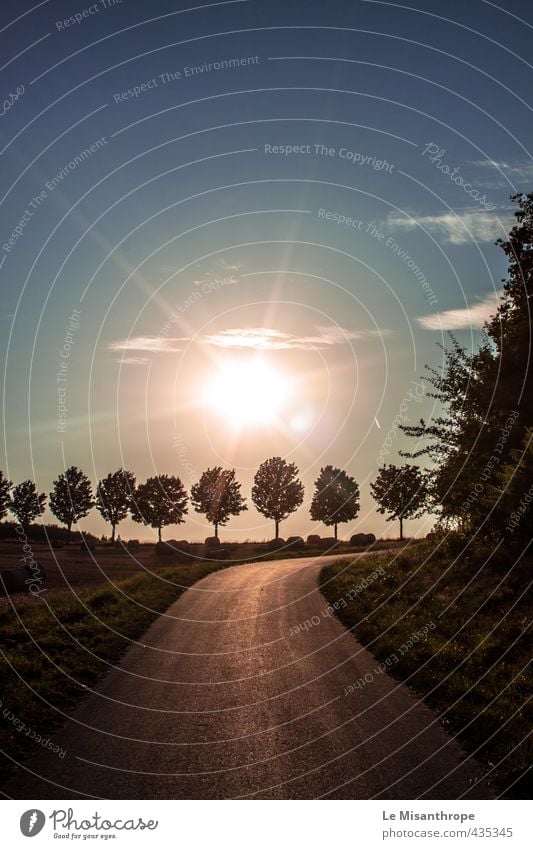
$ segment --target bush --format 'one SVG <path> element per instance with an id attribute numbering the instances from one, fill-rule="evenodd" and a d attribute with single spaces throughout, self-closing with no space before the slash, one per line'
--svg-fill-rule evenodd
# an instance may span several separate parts
<path id="1" fill-rule="evenodd" d="M 97 546 L 97 541 L 94 537 L 87 535 L 82 535 L 81 537 L 80 550 L 88 552 L 91 552 L 95 550 Z"/>

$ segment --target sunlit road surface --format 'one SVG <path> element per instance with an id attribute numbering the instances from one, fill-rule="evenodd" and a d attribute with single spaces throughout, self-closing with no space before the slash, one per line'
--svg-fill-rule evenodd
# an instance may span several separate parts
<path id="1" fill-rule="evenodd" d="M 236 566 L 214 574 L 194 585 L 151 626 L 142 638 L 52 738 L 68 753 L 63 759 L 45 750 L 21 767 L 3 792 L 10 797 L 30 799 L 101 798 L 121 799 L 144 798 L 172 799 L 256 798 L 447 799 L 491 797 L 478 765 L 449 737 L 433 713 L 405 685 L 376 670 L 379 662 L 358 644 L 334 616 L 323 615 L 327 605 L 317 586 L 324 557 Z"/>

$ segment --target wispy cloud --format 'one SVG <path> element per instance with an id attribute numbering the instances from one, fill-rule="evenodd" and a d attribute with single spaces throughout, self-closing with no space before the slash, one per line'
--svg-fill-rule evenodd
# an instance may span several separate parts
<path id="1" fill-rule="evenodd" d="M 144 351 L 152 353 L 175 353 L 184 350 L 177 343 L 189 341 L 183 337 L 173 338 L 167 338 L 160 336 L 139 336 L 113 342 L 109 346 L 109 350 L 114 351 L 131 351 L 140 352 Z"/>
<path id="2" fill-rule="evenodd" d="M 122 358 L 117 358 L 117 362 L 118 362 L 122 365 L 146 365 L 150 363 L 150 359 L 145 357 L 124 357 Z"/>
<path id="3" fill-rule="evenodd" d="M 392 213 L 387 220 L 388 225 L 394 229 L 413 230 L 419 226 L 444 238 L 445 242 L 458 245 L 465 244 L 472 241 L 483 242 L 491 242 L 506 235 L 510 223 L 508 218 L 501 220 L 495 215 L 481 211 L 464 211 L 457 213 L 447 213 L 436 215 L 413 216 L 409 218 Z"/>
<path id="4" fill-rule="evenodd" d="M 527 180 L 533 176 L 533 161 L 517 161 L 495 160 L 487 158 L 486 159 L 476 160 L 471 163 L 477 167 L 494 169 L 502 172 L 512 180 L 520 179 Z"/>
<path id="5" fill-rule="evenodd" d="M 353 340 L 380 335 L 379 331 L 360 331 L 348 330 L 336 325 L 329 325 L 315 327 L 315 334 L 307 336 L 297 336 L 270 328 L 259 327 L 247 328 L 234 328 L 204 337 L 202 341 L 207 344 L 229 348 L 251 348 L 259 350 L 303 350 L 311 348 L 326 348 L 347 343 Z M 388 331 L 381 331 L 381 335 L 387 335 Z"/>
<path id="6" fill-rule="evenodd" d="M 475 303 L 464 308 L 453 309 L 427 316 L 419 317 L 418 322 L 424 329 L 441 331 L 442 330 L 477 329 L 482 328 L 486 321 L 495 314 L 502 294 L 502 290 L 489 294 Z"/>

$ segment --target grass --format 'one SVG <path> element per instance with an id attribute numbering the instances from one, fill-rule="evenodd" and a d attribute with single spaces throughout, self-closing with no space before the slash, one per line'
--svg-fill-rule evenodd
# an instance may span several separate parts
<path id="1" fill-rule="evenodd" d="M 226 548 L 230 551 L 231 564 L 236 565 L 240 563 L 254 563 L 275 560 L 283 560 L 299 558 L 315 558 L 336 555 L 340 558 L 355 553 L 371 552 L 375 550 L 384 550 L 401 548 L 405 547 L 405 541 L 393 540 L 378 540 L 367 546 L 351 546 L 347 543 L 342 543 L 339 549 L 327 549 L 306 545 L 301 548 L 282 548 L 278 550 L 264 551 L 257 550 L 253 553 L 237 559 L 238 545 L 232 547 L 232 544 L 221 544 L 220 548 Z"/>
<path id="2" fill-rule="evenodd" d="M 328 564 L 321 572 L 322 591 L 331 604 L 344 597 L 380 566 L 385 574 L 372 582 L 361 592 L 353 594 L 346 607 L 338 605 L 337 616 L 381 662 L 396 654 L 398 660 L 391 664 L 390 673 L 405 682 L 438 713 L 443 724 L 491 772 L 490 777 L 501 794 L 509 798 L 528 798 L 527 771 L 531 764 L 530 732 L 533 725 L 530 707 L 530 684 L 531 643 L 527 635 L 531 622 L 531 596 L 527 592 L 533 558 L 523 559 L 513 567 L 514 559 L 486 560 L 480 552 L 455 555 L 453 551 L 422 543 L 399 552 L 356 560 L 347 567 L 345 562 Z M 403 654 L 399 651 L 416 632 L 426 628 L 427 633 Z"/>
<path id="3" fill-rule="evenodd" d="M 0 697 L 0 748 L 4 754 L 0 767 L 0 782 L 6 781 L 16 763 L 40 749 L 33 738 L 35 733 L 47 739 L 64 720 L 63 712 L 68 713 L 122 656 L 132 641 L 139 637 L 156 618 L 192 584 L 212 572 L 226 567 L 227 563 L 206 563 L 166 567 L 153 574 L 144 572 L 117 583 L 115 588 L 107 586 L 97 589 L 80 591 L 79 598 L 67 593 L 47 593 L 38 604 L 24 604 L 0 613 L 2 690 Z"/>

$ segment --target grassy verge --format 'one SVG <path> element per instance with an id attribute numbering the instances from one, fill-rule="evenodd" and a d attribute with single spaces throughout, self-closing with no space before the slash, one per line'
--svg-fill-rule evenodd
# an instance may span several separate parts
<path id="1" fill-rule="evenodd" d="M 514 561 L 486 562 L 480 554 L 456 557 L 449 551 L 439 552 L 428 544 L 418 544 L 403 552 L 358 559 L 351 564 L 331 563 L 321 573 L 322 590 L 330 604 L 344 598 L 347 605 L 337 604 L 337 616 L 380 661 L 390 660 L 389 673 L 404 681 L 438 712 L 443 723 L 491 771 L 491 778 L 503 794 L 510 798 L 528 798 L 526 769 L 531 766 L 530 732 L 533 725 L 530 707 L 530 683 L 531 644 L 525 635 L 531 623 L 531 597 L 524 592 L 530 580 L 531 557 L 515 566 L 510 575 L 506 575 Z M 372 580 L 379 566 L 384 573 Z"/>
<path id="2" fill-rule="evenodd" d="M 69 712 L 122 656 L 132 640 L 138 638 L 155 619 L 188 587 L 211 572 L 227 567 L 225 563 L 209 563 L 167 567 L 154 574 L 142 573 L 117 583 L 116 588 L 105 586 L 99 589 L 79 592 L 79 600 L 67 593 L 51 593 L 41 596 L 43 602 L 18 606 L 16 612 L 10 609 L 0 615 L 1 653 L 0 666 L 3 685 L 0 695 L 0 748 L 4 754 L 0 763 L 0 783 L 8 777 L 17 762 L 39 750 L 39 741 L 35 734 L 47 740 L 65 719 L 59 711 Z"/>

